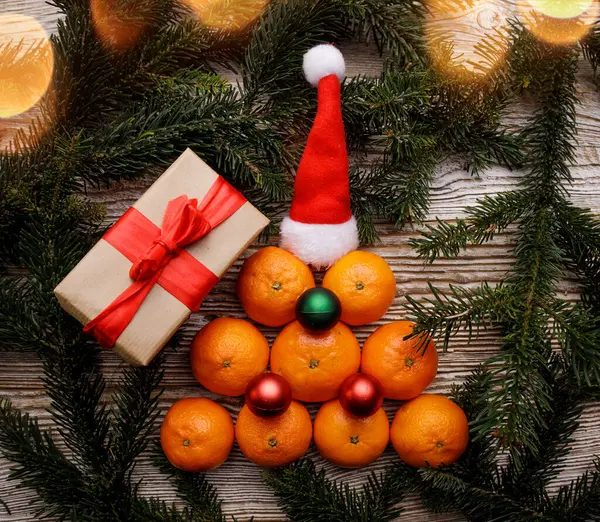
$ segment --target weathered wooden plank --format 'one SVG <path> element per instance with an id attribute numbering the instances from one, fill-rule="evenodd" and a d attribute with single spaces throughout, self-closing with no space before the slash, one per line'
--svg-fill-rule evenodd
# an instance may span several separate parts
<path id="1" fill-rule="evenodd" d="M 443 287 L 451 283 L 473 287 L 484 281 L 498 282 L 510 267 L 514 235 L 510 230 L 498 236 L 492 244 L 470 249 L 455 260 L 441 260 L 425 268 L 408 245 L 408 240 L 418 234 L 418 229 L 399 231 L 388 225 L 381 225 L 381 243 L 371 249 L 386 258 L 394 270 L 398 283 L 398 298 L 382 322 L 405 317 L 403 296 L 407 294 L 417 297 L 428 296 L 427 281 Z M 223 404 L 235 417 L 241 404 L 241 399 L 217 396 L 208 392 L 195 382 L 189 367 L 188 346 L 195 332 L 212 317 L 220 315 L 243 317 L 243 311 L 234 294 L 234 283 L 242 262 L 238 262 L 217 286 L 204 305 L 201 312 L 192 316 L 181 330 L 181 345 L 176 352 L 168 352 L 166 360 L 165 392 L 160 403 L 161 414 L 177 399 L 190 396 L 207 396 Z M 588 206 L 600 214 L 600 153 L 597 143 L 600 136 L 600 115 L 597 92 L 591 81 L 590 67 L 582 67 L 579 91 L 581 105 L 578 109 L 579 141 L 577 163 L 573 168 L 572 198 L 577 205 Z M 521 177 L 520 173 L 494 167 L 477 179 L 464 172 L 460 160 L 451 158 L 439 166 L 433 189 L 430 216 L 451 219 L 464 216 L 464 206 L 475 203 L 480 196 L 514 188 Z M 255 515 L 257 520 L 282 520 L 282 515 L 273 496 L 262 484 L 259 468 L 246 461 L 236 446 L 229 460 L 220 468 L 208 474 L 209 480 L 215 484 L 224 503 L 225 511 L 243 518 Z M 37 357 L 30 354 L 0 353 L 0 395 L 10 397 L 18 407 L 39 417 L 41 427 L 52 427 L 52 421 L 46 409 L 49 403 L 40 380 L 42 369 Z M 479 364 L 497 349 L 498 331 L 483 332 L 468 345 L 466 334 L 461 333 L 454 338 L 448 352 L 441 355 L 439 373 L 428 392 L 447 393 L 452 383 L 461 381 Z M 584 414 L 564 470 L 554 485 L 554 489 L 590 467 L 593 456 L 600 453 L 600 443 L 595 435 L 600 427 L 600 404 L 589 404 Z M 115 185 L 110 190 L 89 192 L 90 199 L 107 204 L 107 224 L 113 222 L 150 185 L 148 181 Z M 11 517 L 0 513 L 0 521 L 32 521 L 34 511 L 30 505 L 34 493 L 25 489 L 17 490 L 6 480 L 11 464 L 0 460 L 0 498 L 7 501 L 12 511 Z M 171 485 L 151 464 L 148 455 L 143 455 L 136 472 L 143 480 L 141 489 L 144 494 L 158 496 L 168 501 L 177 501 Z M 0 0 L 0 12 L 17 12 L 36 17 L 49 32 L 55 28 L 56 11 L 41 0 Z M 312 446 L 309 455 L 326 468 L 330 476 L 357 486 L 363 484 L 369 472 L 382 469 L 397 458 L 391 447 L 376 463 L 362 470 L 344 470 L 323 462 Z M 378 73 L 381 62 L 374 48 L 357 45 L 345 47 L 349 75 Z M 404 503 L 406 510 L 401 520 L 446 521 L 463 520 L 458 514 L 434 515 L 426 512 L 415 497 Z M 109 395 L 127 364 L 111 352 L 102 354 L 102 369 L 107 379 Z M 504 118 L 509 127 L 520 127 L 531 112 L 530 104 L 519 102 L 514 105 Z M 473 41 L 468 26 L 458 24 L 452 19 L 456 41 L 461 45 Z M 574 300 L 577 296 L 577 283 L 567 275 L 560 288 L 566 299 Z M 469 18 L 478 23 L 478 14 L 489 7 L 490 2 L 477 2 Z M 362 343 L 377 325 L 356 328 L 357 336 Z M 391 419 L 399 403 L 388 400 L 386 410 Z M 516 8 L 516 2 L 504 1 L 503 5 L 513 13 Z M 277 332 L 266 329 L 267 336 L 271 342 Z M 310 405 L 313 416 L 318 406 Z"/>

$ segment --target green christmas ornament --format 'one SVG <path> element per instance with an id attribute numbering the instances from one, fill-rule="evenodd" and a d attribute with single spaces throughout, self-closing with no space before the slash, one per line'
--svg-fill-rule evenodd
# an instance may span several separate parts
<path id="1" fill-rule="evenodd" d="M 331 329 L 339 321 L 342 312 L 340 300 L 333 292 L 327 289 L 319 287 L 315 287 L 306 291 L 298 298 L 295 311 L 298 322 L 305 328 L 312 331 L 323 332 Z"/>

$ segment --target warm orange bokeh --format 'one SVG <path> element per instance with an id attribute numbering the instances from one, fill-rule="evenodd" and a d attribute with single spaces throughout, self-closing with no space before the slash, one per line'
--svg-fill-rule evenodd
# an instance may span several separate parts
<path id="1" fill-rule="evenodd" d="M 258 18 L 269 0 L 182 0 L 185 5 L 190 8 L 194 14 L 202 24 L 212 28 L 233 31 L 239 31 L 243 29 Z"/>
<path id="2" fill-rule="evenodd" d="M 17 115 L 6 118 L 0 118 L 0 151 L 7 150 L 16 153 L 20 152 L 29 148 L 29 146 L 36 143 L 42 138 L 52 129 L 56 116 L 56 94 L 51 84 L 50 86 L 39 102 L 29 109 Z"/>
<path id="3" fill-rule="evenodd" d="M 597 1 L 589 0 L 528 0 L 528 3 L 521 5 L 521 18 L 530 31 L 542 40 L 552 43 L 563 45 L 575 43 L 586 35 L 591 29 L 599 14 L 599 5 Z"/>
<path id="4" fill-rule="evenodd" d="M 91 0 L 90 6 L 92 18 L 98 39 L 102 41 L 104 45 L 118 51 L 124 51 L 130 49 L 135 46 L 144 30 L 148 25 L 147 17 L 143 10 L 128 11 L 120 10 L 115 0 Z"/>
<path id="5" fill-rule="evenodd" d="M 595 1 L 593 0 L 528 0 L 529 5 L 536 11 L 550 17 L 562 19 L 575 18 L 580 16 L 587 12 Z"/>
<path id="6" fill-rule="evenodd" d="M 0 118 L 8 118 L 26 112 L 37 104 L 47 91 L 52 79 L 54 60 L 52 46 L 44 29 L 35 19 L 24 15 L 12 14 L 0 14 Z"/>
<path id="7" fill-rule="evenodd" d="M 425 22 L 425 36 L 429 54 L 435 67 L 446 75 L 463 79 L 469 81 L 484 77 L 501 63 L 508 49 L 507 28 L 507 19 L 509 15 L 500 0 L 479 0 L 450 3 L 438 0 L 431 0 L 428 5 L 429 9 Z M 485 59 L 481 54 L 485 52 Z"/>

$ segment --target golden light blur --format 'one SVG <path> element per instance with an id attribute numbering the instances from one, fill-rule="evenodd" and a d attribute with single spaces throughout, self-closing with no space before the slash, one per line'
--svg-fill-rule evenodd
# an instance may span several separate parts
<path id="1" fill-rule="evenodd" d="M 202 24 L 215 29 L 234 31 L 240 31 L 256 20 L 260 15 L 268 2 L 268 0 L 182 0 L 185 5 L 189 7 L 194 14 Z"/>
<path id="2" fill-rule="evenodd" d="M 574 18 L 583 15 L 591 6 L 594 3 L 593 0 L 528 0 L 529 5 L 536 11 L 547 16 L 555 18 Z"/>
<path id="3" fill-rule="evenodd" d="M 113 0 L 91 0 L 90 7 L 95 31 L 99 40 L 106 46 L 118 51 L 125 51 L 132 48 L 138 42 L 141 35 L 148 25 L 147 13 L 142 9 L 138 9 L 125 11 L 117 1 Z"/>
<path id="4" fill-rule="evenodd" d="M 532 33 L 542 40 L 552 43 L 563 45 L 575 43 L 588 33 L 599 16 L 599 3 L 595 0 L 528 0 L 528 3 L 521 6 L 521 19 Z"/>
<path id="5" fill-rule="evenodd" d="M 436 68 L 447 75 L 470 81 L 483 78 L 501 64 L 508 50 L 507 29 L 507 21 L 509 14 L 500 0 L 466 0 L 462 2 L 446 2 L 442 0 L 431 0 L 428 5 L 429 11 L 425 23 L 425 36 L 428 52 Z"/>
<path id="6" fill-rule="evenodd" d="M 16 14 L 0 14 L 0 118 L 9 118 L 26 112 L 36 105 L 49 88 L 53 73 L 54 61 L 52 46 L 44 29 L 35 19 L 28 16 Z"/>

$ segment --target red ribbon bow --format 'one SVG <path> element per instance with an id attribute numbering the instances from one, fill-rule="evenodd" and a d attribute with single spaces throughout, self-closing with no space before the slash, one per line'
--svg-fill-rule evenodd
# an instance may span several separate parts
<path id="1" fill-rule="evenodd" d="M 163 218 L 162 227 L 158 227 L 132 206 L 102 238 L 133 262 L 129 275 L 134 282 L 96 317 L 84 326 L 84 332 L 93 334 L 103 347 L 112 347 L 133 318 L 156 282 L 194 312 L 198 309 L 202 301 L 218 280 L 217 276 L 190 254 L 182 248 L 196 242 L 237 211 L 246 202 L 245 198 L 219 176 L 199 205 L 197 199 L 189 199 L 185 194 L 169 201 Z"/>

